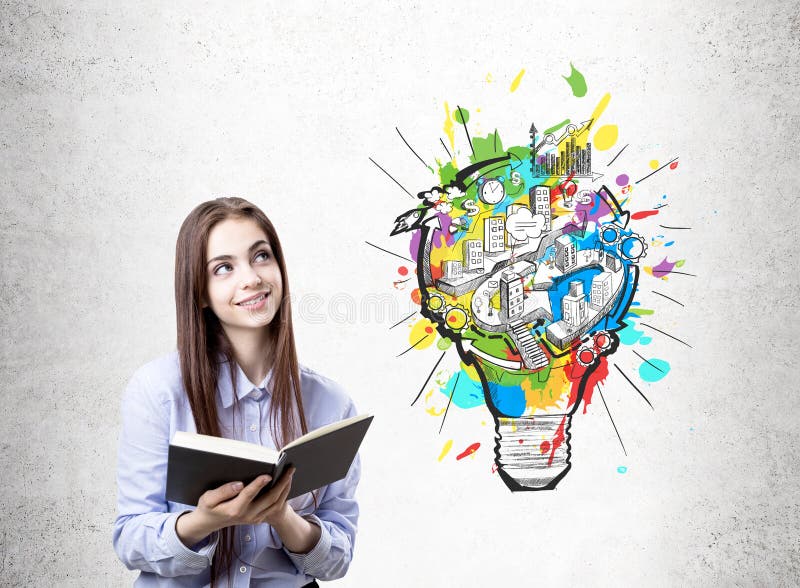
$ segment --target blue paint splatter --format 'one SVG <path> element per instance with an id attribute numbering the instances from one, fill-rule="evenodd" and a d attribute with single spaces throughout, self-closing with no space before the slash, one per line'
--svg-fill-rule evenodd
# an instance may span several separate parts
<path id="1" fill-rule="evenodd" d="M 641 364 L 639 368 L 639 374 L 642 379 L 647 382 L 655 382 L 665 377 L 670 370 L 670 364 L 664 360 L 653 358 Z"/>
<path id="2" fill-rule="evenodd" d="M 458 382 L 451 402 L 456 406 L 463 409 L 468 409 L 485 404 L 485 399 L 480 381 L 474 382 L 465 374 L 461 372 L 456 372 L 450 378 L 445 386 L 440 388 L 440 392 L 449 398 Z"/>
<path id="3" fill-rule="evenodd" d="M 627 471 L 627 467 L 625 466 L 620 466 L 617 468 L 617 472 L 621 474 L 625 474 Z"/>

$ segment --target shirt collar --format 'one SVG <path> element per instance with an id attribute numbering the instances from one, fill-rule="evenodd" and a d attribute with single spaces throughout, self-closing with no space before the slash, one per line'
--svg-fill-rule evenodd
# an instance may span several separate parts
<path id="1" fill-rule="evenodd" d="M 263 391 L 268 394 L 271 394 L 272 388 L 272 377 L 273 371 L 271 367 L 268 373 L 258 386 L 251 382 L 237 362 L 233 361 L 236 371 L 236 399 L 241 400 L 254 390 L 258 390 L 259 395 Z M 231 380 L 230 367 L 226 361 L 222 360 L 220 366 L 218 386 L 219 392 L 223 407 L 228 408 L 233 404 L 232 384 Z"/>

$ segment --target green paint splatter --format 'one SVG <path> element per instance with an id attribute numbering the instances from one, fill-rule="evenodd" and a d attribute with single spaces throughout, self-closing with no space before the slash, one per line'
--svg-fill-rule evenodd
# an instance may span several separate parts
<path id="1" fill-rule="evenodd" d="M 496 130 L 494 133 L 489 133 L 486 138 L 477 137 L 473 137 L 472 142 L 472 147 L 475 155 L 470 157 L 470 161 L 482 161 L 504 155 L 505 153 L 502 142 Z"/>
<path id="2" fill-rule="evenodd" d="M 639 374 L 642 379 L 647 382 L 655 382 L 665 377 L 670 370 L 670 364 L 663 360 L 654 358 L 648 360 L 640 365 L 639 370 Z"/>
<path id="3" fill-rule="evenodd" d="M 440 165 L 439 172 L 440 181 L 440 185 L 444 186 L 455 180 L 457 174 L 457 170 L 453 164 L 452 161 L 448 161 L 445 165 L 442 166 L 438 159 L 436 163 Z"/>
<path id="4" fill-rule="evenodd" d="M 460 107 L 454 111 L 453 116 L 455 121 L 461 124 L 467 124 L 469 121 L 469 111 Z"/>
<path id="5" fill-rule="evenodd" d="M 547 135 L 553 133 L 558 130 L 570 123 L 570 119 L 566 119 L 561 122 L 543 131 L 542 135 Z"/>
<path id="6" fill-rule="evenodd" d="M 585 96 L 587 92 L 587 86 L 584 77 L 574 66 L 570 61 L 571 71 L 569 77 L 562 76 L 570 86 L 574 96 L 579 97 Z"/>
<path id="7" fill-rule="evenodd" d="M 451 339 L 444 337 L 446 338 L 441 338 L 437 343 L 437 347 L 442 351 L 446 350 L 450 347 L 452 343 Z"/>
<path id="8" fill-rule="evenodd" d="M 630 308 L 628 313 L 633 314 L 639 316 L 650 315 L 654 314 L 654 310 L 641 308 Z"/>

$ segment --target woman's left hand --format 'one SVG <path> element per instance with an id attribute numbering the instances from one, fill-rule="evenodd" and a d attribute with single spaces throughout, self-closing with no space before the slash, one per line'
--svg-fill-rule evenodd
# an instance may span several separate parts
<path id="1" fill-rule="evenodd" d="M 280 537 L 285 547 L 290 551 L 296 553 L 307 553 L 317 545 L 322 532 L 321 528 L 315 523 L 309 521 L 296 513 L 287 500 L 291 485 L 292 476 L 296 468 L 292 467 L 289 471 L 285 472 L 270 493 L 261 498 L 264 508 L 259 513 L 260 520 L 272 526 Z"/>
<path id="2" fill-rule="evenodd" d="M 291 515 L 295 514 L 287 499 L 290 489 L 295 468 L 293 467 L 283 473 L 281 477 L 269 492 L 260 498 L 253 501 L 253 507 L 257 509 L 257 520 L 275 527 L 283 525 Z"/>

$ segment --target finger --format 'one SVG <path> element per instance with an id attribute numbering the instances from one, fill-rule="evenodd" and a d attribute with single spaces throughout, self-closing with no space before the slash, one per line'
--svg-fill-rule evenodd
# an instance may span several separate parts
<path id="1" fill-rule="evenodd" d="M 276 512 L 282 508 L 290 492 L 291 484 L 285 484 L 281 491 L 272 503 L 262 510 L 257 516 L 262 522 L 266 522 L 266 519 L 274 512 Z"/>
<path id="2" fill-rule="evenodd" d="M 285 487 L 290 487 L 292 478 L 294 472 L 294 468 L 292 468 L 285 472 L 274 486 L 262 497 L 252 504 L 257 512 L 262 512 L 269 508 L 276 503 L 280 495 L 283 491 Z"/>
<path id="3" fill-rule="evenodd" d="M 205 492 L 201 498 L 201 500 L 205 506 L 212 508 L 219 504 L 235 497 L 240 493 L 244 486 L 242 482 L 233 482 L 231 483 L 227 483 L 217 488 Z"/>
<path id="4" fill-rule="evenodd" d="M 256 478 L 241 491 L 235 500 L 240 502 L 242 506 L 251 503 L 256 496 L 272 479 L 272 477 L 268 475 L 263 475 Z"/>

